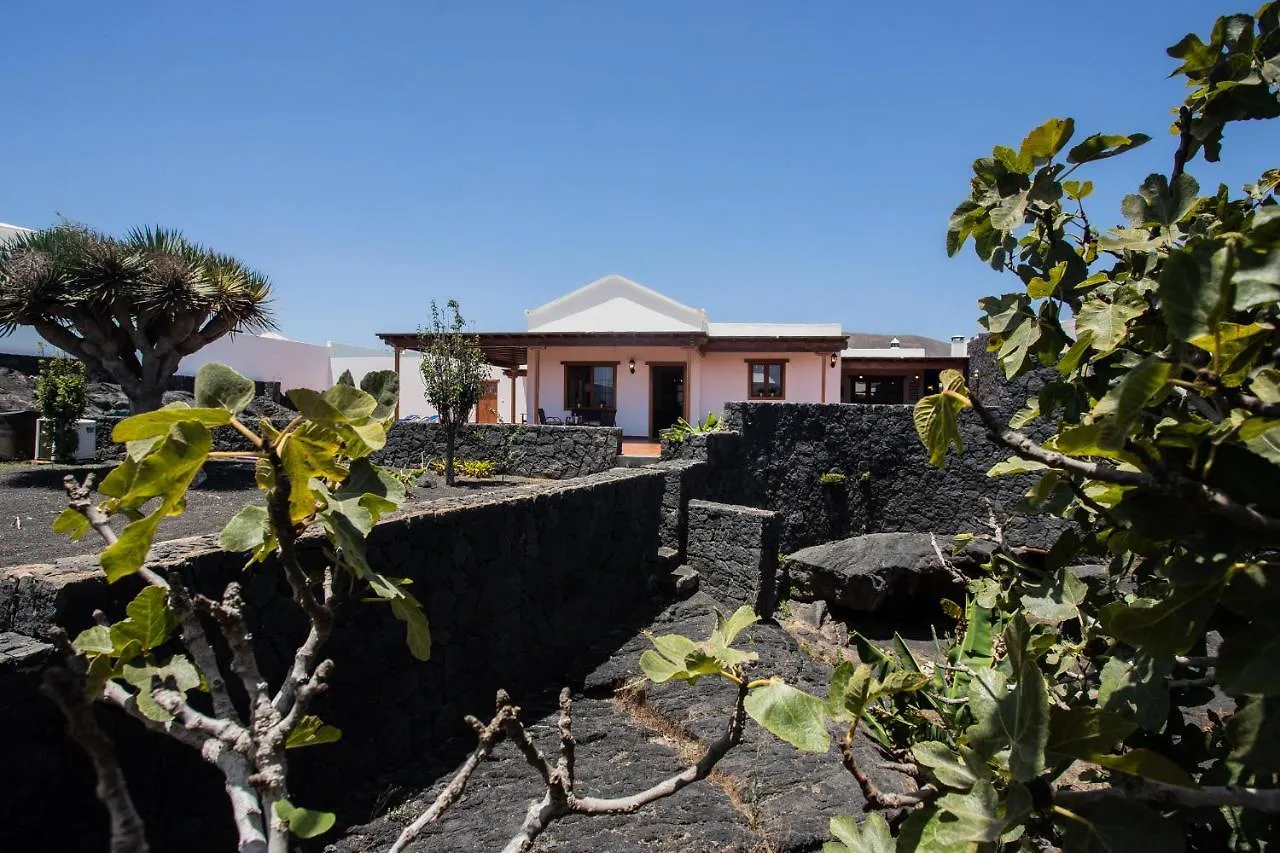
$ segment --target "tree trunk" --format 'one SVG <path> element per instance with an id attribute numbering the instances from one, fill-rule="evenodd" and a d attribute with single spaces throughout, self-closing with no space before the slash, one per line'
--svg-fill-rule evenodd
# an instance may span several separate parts
<path id="1" fill-rule="evenodd" d="M 163 401 L 163 395 L 166 389 L 167 382 L 156 385 L 141 386 L 132 394 L 126 393 L 130 400 L 130 414 L 139 414 L 152 411 L 161 408 Z"/>
<path id="2" fill-rule="evenodd" d="M 446 486 L 453 486 L 455 483 L 454 460 L 457 426 L 449 423 L 446 427 L 445 470 Z"/>

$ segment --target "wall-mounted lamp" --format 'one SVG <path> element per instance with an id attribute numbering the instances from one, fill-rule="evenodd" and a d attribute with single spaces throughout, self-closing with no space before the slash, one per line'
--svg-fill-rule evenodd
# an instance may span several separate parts
<path id="1" fill-rule="evenodd" d="M 839 354 L 833 351 L 830 356 L 830 365 L 832 368 L 836 367 L 839 358 Z"/>
<path id="2" fill-rule="evenodd" d="M 628 361 L 628 368 L 630 373 L 634 374 L 636 370 L 636 365 L 634 357 L 631 357 Z"/>

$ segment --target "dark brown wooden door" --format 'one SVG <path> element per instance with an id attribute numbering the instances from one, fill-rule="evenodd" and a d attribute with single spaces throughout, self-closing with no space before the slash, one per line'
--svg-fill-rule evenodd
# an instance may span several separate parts
<path id="1" fill-rule="evenodd" d="M 485 382 L 483 392 L 477 407 L 476 423 L 484 424 L 498 423 L 498 380 L 490 380 Z"/>

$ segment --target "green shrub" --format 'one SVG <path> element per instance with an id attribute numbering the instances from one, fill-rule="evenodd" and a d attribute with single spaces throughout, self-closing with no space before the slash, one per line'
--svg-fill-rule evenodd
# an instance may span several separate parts
<path id="1" fill-rule="evenodd" d="M 387 474 L 407 488 L 410 488 L 416 485 L 418 479 L 425 473 L 431 470 L 429 466 L 422 466 L 403 468 L 385 468 L 383 469 Z"/>
<path id="2" fill-rule="evenodd" d="M 64 358 L 42 359 L 36 385 L 36 402 L 40 415 L 44 419 L 53 443 L 53 457 L 56 461 L 65 462 L 73 461 L 77 444 L 74 424 L 82 417 L 87 404 L 86 373 L 84 364 L 76 358 Z"/>
<path id="3" fill-rule="evenodd" d="M 832 471 L 820 475 L 819 482 L 822 486 L 831 487 L 843 486 L 847 480 L 846 475 L 840 472 Z"/>
<path id="4" fill-rule="evenodd" d="M 495 466 L 493 462 L 486 460 L 454 460 L 453 471 L 455 477 L 459 475 L 475 479 L 484 479 L 491 478 L 495 473 Z M 435 460 L 427 466 L 430 471 L 437 475 L 444 475 L 446 471 L 446 464 L 444 460 Z"/>
<path id="5" fill-rule="evenodd" d="M 679 418 L 673 426 L 660 432 L 661 437 L 676 443 L 681 443 L 690 435 L 725 431 L 727 427 L 722 417 L 718 416 L 713 412 L 709 412 L 704 420 L 695 425 L 683 418 Z"/>

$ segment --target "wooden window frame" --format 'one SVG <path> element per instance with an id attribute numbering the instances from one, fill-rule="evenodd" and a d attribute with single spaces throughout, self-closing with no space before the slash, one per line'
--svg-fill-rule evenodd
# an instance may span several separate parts
<path id="1" fill-rule="evenodd" d="M 571 412 L 576 408 L 583 408 L 570 405 L 569 392 L 569 367 L 609 367 L 612 371 L 612 384 L 615 397 L 613 411 L 617 411 L 619 389 L 618 384 L 618 375 L 619 361 L 595 361 L 562 361 L 563 385 L 563 398 L 565 412 Z"/>
<path id="2" fill-rule="evenodd" d="M 747 371 L 747 400 L 767 400 L 784 401 L 786 397 L 786 376 L 788 359 L 782 358 L 775 358 L 771 359 L 745 359 Z M 765 365 L 766 385 L 768 380 L 768 373 L 767 366 L 778 365 L 780 374 L 779 391 L 778 396 L 768 395 L 756 395 L 753 390 L 752 375 L 755 365 Z"/>

